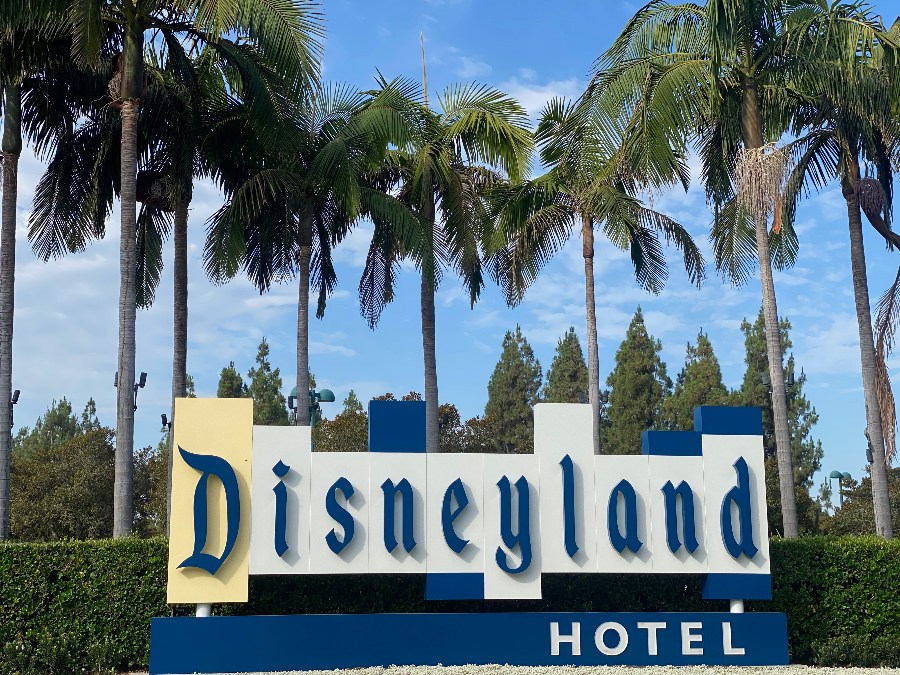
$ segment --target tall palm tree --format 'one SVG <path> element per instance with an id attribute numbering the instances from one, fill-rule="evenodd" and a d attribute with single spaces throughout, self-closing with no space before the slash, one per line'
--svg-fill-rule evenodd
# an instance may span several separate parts
<path id="1" fill-rule="evenodd" d="M 784 220 L 792 221 L 800 195 L 808 189 L 822 190 L 834 179 L 839 181 L 848 213 L 852 275 L 860 343 L 861 367 L 867 424 L 866 434 L 872 449 L 871 473 L 876 533 L 886 538 L 892 538 L 892 531 L 887 476 L 885 435 L 894 431 L 883 427 L 891 411 L 883 409 L 879 394 L 879 360 L 875 345 L 870 307 L 862 226 L 862 211 L 891 248 L 900 242 L 900 237 L 890 229 L 893 178 L 890 158 L 899 145 L 900 125 L 892 113 L 892 94 L 884 68 L 879 40 L 882 29 L 865 6 L 858 3 L 836 3 L 829 5 L 812 5 L 804 12 L 791 16 L 787 26 L 793 47 L 815 57 L 819 65 L 807 90 L 812 90 L 795 123 L 794 135 L 805 134 L 792 144 L 797 160 L 785 192 Z M 875 177 L 862 176 L 861 158 L 874 168 Z"/>
<path id="2" fill-rule="evenodd" d="M 56 31 L 38 30 L 32 17 L 3 17 L 0 34 L 0 108 L 3 112 L 2 153 L 2 223 L 0 227 L 0 401 L 12 399 L 12 360 L 15 282 L 16 210 L 19 159 L 25 136 L 39 155 L 48 148 L 55 128 L 65 120 L 71 121 L 85 111 L 84 89 L 96 88 L 97 78 L 71 65 L 69 42 Z M 8 536 L 9 471 L 12 411 L 9 405 L 0 405 L 0 541 Z"/>
<path id="3" fill-rule="evenodd" d="M 426 414 L 426 452 L 440 451 L 434 295 L 446 267 L 458 272 L 474 305 L 484 284 L 481 244 L 487 224 L 486 192 L 505 178 L 515 181 L 522 179 L 528 172 L 533 143 L 525 111 L 519 103 L 499 90 L 476 84 L 450 86 L 439 96 L 437 110 L 428 106 L 426 90 L 406 81 L 402 98 L 407 130 L 405 139 L 390 139 L 396 150 L 391 152 L 378 179 L 382 190 L 395 192 L 416 219 L 419 233 L 412 246 L 397 246 L 396 223 L 374 219 L 375 229 L 360 286 L 361 311 L 374 328 L 387 301 L 393 297 L 392 285 L 398 262 L 406 256 L 419 266 Z M 397 85 L 381 81 L 381 94 Z"/>
<path id="4" fill-rule="evenodd" d="M 0 224 L 0 401 L 6 401 L 5 396 L 12 394 L 12 344 L 14 288 L 16 207 L 18 162 L 22 147 L 21 116 L 21 82 L 8 82 L 4 87 L 2 153 L 2 220 Z M 8 538 L 8 521 L 11 431 L 12 423 L 10 405 L 0 405 L 0 540 Z"/>
<path id="5" fill-rule="evenodd" d="M 782 352 L 771 263 L 790 264 L 794 253 L 792 232 L 782 233 L 776 218 L 774 239 L 768 232 L 768 218 L 777 211 L 785 172 L 785 152 L 771 146 L 787 129 L 796 102 L 789 84 L 797 69 L 815 66 L 797 54 L 787 59 L 783 48 L 784 0 L 708 0 L 705 5 L 690 4 L 671 5 L 663 0 L 652 0 L 635 14 L 609 50 L 599 58 L 588 96 L 612 118 L 626 119 L 630 146 L 660 148 L 666 143 L 684 152 L 692 141 L 699 146 L 707 195 L 717 210 L 713 234 L 717 265 L 736 282 L 742 282 L 750 273 L 746 254 L 754 254 L 760 273 L 775 426 L 776 450 L 785 537 L 796 537 L 798 532 Z"/>
<path id="6" fill-rule="evenodd" d="M 133 0 L 106 0 L 96 3 L 67 3 L 33 0 L 44 11 L 56 10 L 56 18 L 71 30 L 74 57 L 83 65 L 97 65 L 106 28 L 111 28 L 121 52 L 109 88 L 113 106 L 120 110 L 121 124 L 120 183 L 120 281 L 118 381 L 129 384 L 134 381 L 137 254 L 137 220 L 136 195 L 138 122 L 145 93 L 145 50 L 162 49 L 184 52 L 207 45 L 246 79 L 244 93 L 262 99 L 266 97 L 265 82 L 251 76 L 261 65 L 268 64 L 302 91 L 310 82 L 318 68 L 322 27 L 317 5 L 305 0 L 285 0 L 263 4 L 249 0 L 225 3 L 218 0 L 154 0 L 138 3 Z M 131 532 L 134 412 L 131 389 L 128 385 L 117 388 L 116 475 L 114 490 L 114 537 L 125 536 Z M 145 31 L 152 31 L 155 39 L 145 44 Z"/>
<path id="7" fill-rule="evenodd" d="M 323 317 L 327 299 L 337 283 L 331 252 L 362 214 L 398 223 L 405 236 L 414 229 L 411 217 L 396 198 L 370 185 L 366 177 L 379 165 L 387 146 L 387 134 L 394 138 L 405 131 L 393 117 L 394 106 L 387 98 L 391 91 L 371 99 L 365 94 L 345 85 L 318 86 L 307 104 L 296 106 L 278 130 L 280 141 L 271 148 L 258 141 L 260 132 L 247 128 L 245 107 L 237 105 L 224 114 L 206 145 L 213 147 L 229 147 L 216 141 L 217 135 L 244 138 L 242 149 L 217 158 L 217 176 L 226 194 L 226 202 L 209 220 L 204 265 L 213 282 L 226 282 L 242 270 L 261 292 L 296 275 L 298 282 L 296 387 L 299 425 L 309 426 L 309 298 L 311 284 L 317 292 L 317 317 Z"/>
<path id="8" fill-rule="evenodd" d="M 542 111 L 536 134 L 543 162 L 551 170 L 535 180 L 495 189 L 492 196 L 497 216 L 489 258 L 493 276 L 503 285 L 510 305 L 518 304 L 542 267 L 580 227 L 585 274 L 585 299 L 588 345 L 589 399 L 593 409 L 593 432 L 594 452 L 600 454 L 600 398 L 594 264 L 594 230 L 598 227 L 615 246 L 630 252 L 637 280 L 648 291 L 659 293 L 668 275 L 660 235 L 681 250 L 690 281 L 699 284 L 704 276 L 704 259 L 692 239 L 680 224 L 653 209 L 644 207 L 636 197 L 644 188 L 657 188 L 676 181 L 688 186 L 684 165 L 677 156 L 664 151 L 649 160 L 624 163 L 614 135 L 590 113 L 587 106 L 553 98 Z"/>

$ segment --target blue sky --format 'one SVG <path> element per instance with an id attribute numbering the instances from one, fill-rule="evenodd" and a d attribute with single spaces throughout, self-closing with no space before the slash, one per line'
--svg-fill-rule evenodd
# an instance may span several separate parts
<path id="1" fill-rule="evenodd" d="M 327 27 L 324 78 L 369 88 L 378 69 L 387 77 L 421 75 L 419 34 L 425 35 L 431 96 L 453 82 L 477 81 L 493 85 L 518 98 L 533 117 L 551 96 L 578 96 L 594 59 L 608 46 L 637 6 L 626 3 L 475 2 L 471 0 L 426 0 L 422 2 L 355 2 L 338 0 L 325 4 Z M 118 210 L 113 215 L 106 238 L 81 254 L 44 264 L 34 258 L 27 240 L 26 222 L 41 166 L 26 150 L 20 168 L 14 361 L 14 386 L 23 392 L 15 410 L 16 426 L 31 425 L 53 400 L 68 396 L 78 411 L 90 395 L 96 399 L 101 421 L 114 427 L 118 284 Z M 836 468 L 859 477 L 863 471 L 865 418 L 860 375 L 857 328 L 852 293 L 845 205 L 837 188 L 804 202 L 799 209 L 800 259 L 793 269 L 775 275 L 780 314 L 792 320 L 793 354 L 808 376 L 806 392 L 822 418 L 813 433 L 825 444 L 824 473 Z M 483 413 L 488 379 L 498 358 L 504 332 L 519 323 L 547 373 L 557 341 L 571 324 L 585 344 L 584 280 L 580 244 L 577 236 L 543 273 L 520 307 L 509 310 L 497 288 L 489 286 L 471 311 L 459 282 L 447 274 L 437 294 L 437 357 L 441 400 L 456 404 L 465 418 Z M 673 377 L 683 364 L 685 348 L 701 328 L 708 333 L 722 365 L 726 386 L 738 387 L 744 372 L 741 319 L 756 317 L 761 299 L 758 277 L 739 290 L 720 280 L 712 269 L 701 290 L 691 286 L 672 255 L 668 286 L 654 298 L 636 287 L 627 255 L 600 241 L 595 259 L 601 379 L 611 371 L 616 349 L 638 304 L 642 306 L 649 331 L 663 341 L 663 356 Z M 359 315 L 356 290 L 371 231 L 364 223 L 335 252 L 340 283 L 322 321 L 311 319 L 311 366 L 320 386 L 334 389 L 338 399 L 325 414 L 334 415 L 351 387 L 363 401 L 389 390 L 398 394 L 423 389 L 418 278 L 413 268 L 404 268 L 394 301 L 373 333 Z M 189 368 L 200 396 L 214 396 L 220 370 L 232 359 L 244 375 L 252 365 L 261 336 L 269 338 L 272 364 L 282 369 L 286 392 L 295 371 L 296 284 L 281 285 L 261 297 L 242 277 L 216 288 L 203 277 L 201 260 L 206 218 L 221 205 L 221 196 L 211 184 L 195 188 L 189 226 Z M 136 413 L 136 445 L 155 444 L 159 439 L 159 414 L 169 410 L 172 341 L 171 264 L 167 265 L 154 308 L 138 314 L 137 370 L 150 373 Z M 707 235 L 710 216 L 694 165 L 692 190 L 655 194 L 654 206 L 683 223 L 712 261 Z M 866 230 L 872 304 L 894 279 L 900 258 Z M 887 16 L 900 8 L 897 3 L 883 0 L 876 5 Z"/>

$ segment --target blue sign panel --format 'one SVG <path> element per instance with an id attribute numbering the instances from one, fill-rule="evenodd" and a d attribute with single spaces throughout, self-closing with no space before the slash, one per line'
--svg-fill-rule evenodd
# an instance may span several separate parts
<path id="1" fill-rule="evenodd" d="M 541 666 L 564 665 L 787 665 L 786 615 L 779 613 L 482 613 L 454 614 L 317 615 L 153 618 L 152 622 L 150 674 L 227 673 L 254 671 L 309 670 L 398 665 L 434 665 L 499 664 Z"/>

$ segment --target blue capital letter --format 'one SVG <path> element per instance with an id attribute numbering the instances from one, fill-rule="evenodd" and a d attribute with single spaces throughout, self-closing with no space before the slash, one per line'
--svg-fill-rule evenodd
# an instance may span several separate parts
<path id="1" fill-rule="evenodd" d="M 566 454 L 560 462 L 562 468 L 563 496 L 564 538 L 565 549 L 568 555 L 573 558 L 579 550 L 576 537 L 575 508 L 575 494 L 574 465 L 570 456 Z"/>
<path id="2" fill-rule="evenodd" d="M 698 548 L 699 544 L 696 538 L 695 523 L 694 496 L 690 486 L 682 480 L 676 489 L 670 480 L 661 489 L 665 498 L 666 532 L 668 546 L 673 553 L 677 552 L 682 545 L 678 535 L 676 505 L 676 497 L 681 496 L 682 514 L 682 527 L 684 538 L 684 546 L 688 552 L 692 553 Z"/>
<path id="3" fill-rule="evenodd" d="M 512 494 L 510 482 L 504 475 L 497 484 L 501 494 L 501 503 L 500 524 L 501 538 L 505 546 L 511 550 L 518 544 L 520 548 L 521 562 L 515 569 L 509 566 L 506 553 L 498 546 L 495 557 L 498 566 L 505 572 L 512 574 L 518 574 L 523 572 L 531 565 L 532 557 L 530 534 L 529 484 L 523 475 L 515 483 L 518 505 L 518 534 L 513 534 L 512 521 Z"/>
<path id="4" fill-rule="evenodd" d="M 388 552 L 392 552 L 398 545 L 395 532 L 395 514 L 396 506 L 395 501 L 396 495 L 400 493 L 402 504 L 402 532 L 403 546 L 407 553 L 411 552 L 416 546 L 414 535 L 414 496 L 411 484 L 404 478 L 395 486 L 392 480 L 386 479 L 381 486 L 384 497 L 384 545 Z"/>
<path id="5" fill-rule="evenodd" d="M 349 480 L 341 476 L 331 487 L 326 494 L 326 511 L 343 529 L 343 538 L 339 540 L 333 528 L 326 536 L 326 542 L 332 552 L 338 555 L 353 540 L 355 525 L 353 517 L 345 508 L 338 503 L 336 494 L 339 490 L 348 503 L 355 491 Z"/>
<path id="6" fill-rule="evenodd" d="M 214 455 L 203 455 L 187 452 L 179 446 L 178 450 L 181 456 L 190 467 L 202 473 L 194 492 L 194 544 L 193 553 L 180 564 L 179 568 L 192 567 L 202 569 L 214 576 L 225 561 L 235 545 L 240 524 L 240 494 L 236 476 L 232 467 L 226 460 Z M 207 504 L 207 486 L 210 475 L 217 476 L 223 485 L 226 501 L 226 518 L 227 530 L 225 546 L 221 556 L 217 557 L 202 551 L 206 544 L 208 523 Z"/>
<path id="7" fill-rule="evenodd" d="M 627 480 L 621 480 L 612 491 L 608 502 L 608 529 L 610 540 L 615 550 L 621 554 L 627 546 L 634 553 L 638 552 L 643 545 L 638 536 L 637 513 L 637 500 L 634 488 Z M 624 503 L 626 526 L 626 534 L 623 536 L 619 527 L 618 510 L 618 498 L 620 494 L 623 498 Z"/>
<path id="8" fill-rule="evenodd" d="M 458 516 L 468 507 L 469 501 L 465 487 L 459 477 L 447 489 L 443 497 L 442 508 L 442 527 L 445 540 L 449 548 L 458 554 L 469 544 L 469 540 L 463 539 L 456 533 L 453 523 Z M 451 498 L 455 498 L 456 508 L 452 508 Z"/>
<path id="9" fill-rule="evenodd" d="M 723 542 L 730 555 L 736 559 L 743 553 L 751 559 L 755 556 L 758 550 L 753 541 L 752 517 L 750 492 L 749 470 L 745 458 L 741 457 L 733 464 L 737 474 L 737 485 L 729 490 L 726 494 L 721 507 L 721 523 Z M 732 502 L 737 506 L 740 524 L 740 543 L 736 538 L 733 530 L 731 514 L 731 506 Z"/>

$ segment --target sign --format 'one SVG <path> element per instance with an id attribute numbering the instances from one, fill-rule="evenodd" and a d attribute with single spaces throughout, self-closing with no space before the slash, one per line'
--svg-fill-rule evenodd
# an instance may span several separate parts
<path id="1" fill-rule="evenodd" d="M 312 453 L 309 427 L 251 427 L 251 401 L 244 399 L 185 399 L 177 401 L 168 597 L 170 603 L 247 601 L 247 574 L 426 573 L 429 599 L 541 598 L 541 573 L 686 573 L 706 575 L 705 598 L 767 599 L 770 594 L 761 415 L 757 408 L 698 407 L 695 432 L 645 431 L 641 456 L 593 455 L 590 405 L 538 404 L 535 408 L 535 454 L 424 454 L 424 402 L 372 401 L 370 437 L 379 441 L 366 453 Z M 421 429 L 420 439 L 411 441 L 406 429 Z M 405 444 L 406 452 L 390 451 Z"/>
<path id="2" fill-rule="evenodd" d="M 567 665 L 784 665 L 788 664 L 785 614 L 767 613 L 730 614 L 726 613 L 487 613 L 469 614 L 303 615 L 152 619 L 150 673 L 215 673 L 335 669 L 385 665 L 439 665 L 498 664 L 540 666 Z"/>
<path id="3" fill-rule="evenodd" d="M 168 603 L 246 602 L 249 574 L 426 574 L 426 599 L 540 599 L 542 573 L 684 573 L 704 575 L 705 599 L 770 599 L 771 593 L 761 415 L 759 408 L 703 407 L 696 409 L 694 432 L 646 431 L 640 455 L 593 455 L 591 406 L 575 404 L 535 405 L 534 454 L 425 454 L 424 402 L 371 401 L 368 453 L 313 452 L 309 427 L 253 427 L 250 400 L 178 399 L 176 413 Z M 198 649 L 208 631 L 219 631 L 215 643 L 239 650 L 238 633 L 276 635 L 281 630 L 295 630 L 287 644 L 296 651 L 298 634 L 315 635 L 329 621 L 352 635 L 378 635 L 381 629 L 365 622 L 395 622 L 415 632 L 425 627 L 471 636 L 472 648 L 457 653 L 461 663 L 513 663 L 502 640 L 481 651 L 487 628 L 517 644 L 530 666 L 553 662 L 536 640 L 555 624 L 564 636 L 576 625 L 584 638 L 582 655 L 570 653 L 565 663 L 780 663 L 771 654 L 787 652 L 783 615 L 752 614 L 726 622 L 731 615 L 616 615 L 592 615 L 494 614 L 375 617 L 277 617 L 283 628 L 272 628 L 265 617 L 154 620 L 151 672 L 173 672 L 159 666 L 161 639 L 168 654 L 183 634 Z M 370 651 L 355 644 L 337 660 L 292 660 L 290 668 L 331 668 L 380 664 L 376 642 Z M 695 661 L 675 660 L 676 637 L 676 625 L 696 624 L 708 645 Z M 631 644 L 608 655 L 592 635 L 607 623 L 621 640 L 602 644 Z M 656 654 L 651 654 L 645 627 L 654 621 L 667 623 Z M 742 626 L 742 654 L 730 651 L 723 639 Z M 511 626 L 520 624 L 534 639 L 512 640 Z M 443 664 L 456 663 L 440 650 L 426 652 Z M 261 656 L 265 641 L 249 641 Z M 491 661 L 471 660 L 489 652 Z M 272 654 L 285 650 L 272 642 Z M 428 641 L 410 640 L 425 649 Z"/>

